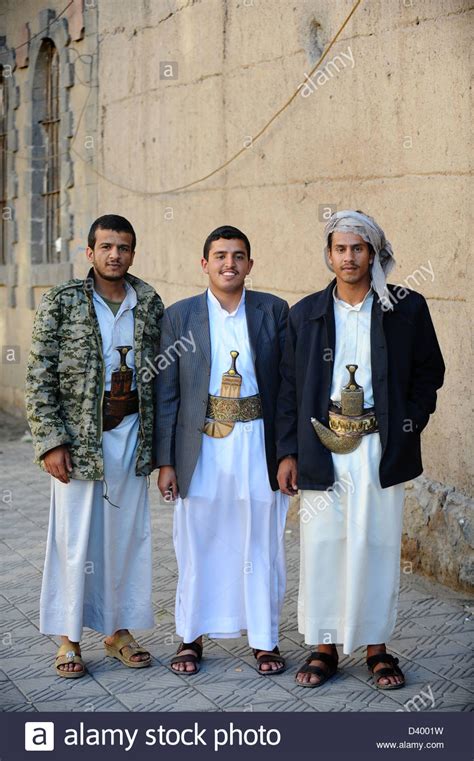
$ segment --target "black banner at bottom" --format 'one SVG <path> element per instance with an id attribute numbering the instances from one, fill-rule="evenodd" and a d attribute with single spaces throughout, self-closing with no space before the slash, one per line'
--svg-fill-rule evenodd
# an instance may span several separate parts
<path id="1" fill-rule="evenodd" d="M 429 758 L 435 761 L 473 761 L 472 715 L 468 713 L 316 713 L 198 713 L 76 713 L 0 714 L 0 761 L 33 760 L 35 752 L 47 753 L 42 758 L 61 761 L 79 758 L 90 760 L 126 758 L 138 761 L 156 759 L 226 759 L 242 759 L 243 755 L 261 758 L 308 758 L 332 761 L 355 759 L 362 761 L 397 758 Z"/>

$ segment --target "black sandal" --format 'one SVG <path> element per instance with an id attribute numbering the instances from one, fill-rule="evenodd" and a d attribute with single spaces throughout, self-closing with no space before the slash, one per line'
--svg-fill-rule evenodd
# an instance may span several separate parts
<path id="1" fill-rule="evenodd" d="M 369 670 L 372 672 L 375 685 L 378 689 L 387 690 L 399 689 L 405 686 L 404 674 L 398 665 L 399 660 L 390 654 L 385 652 L 386 653 L 378 653 L 368 657 L 366 662 Z M 380 679 L 385 677 L 396 676 L 402 677 L 403 681 L 401 683 L 387 684 L 380 684 Z M 380 663 L 389 663 L 391 665 L 376 671 L 374 671 L 374 667 Z"/>
<path id="2" fill-rule="evenodd" d="M 338 666 L 338 661 L 337 650 L 335 655 L 318 651 L 312 651 L 304 663 L 297 673 L 295 680 L 299 686 L 303 687 L 314 688 L 322 686 L 327 681 L 336 674 Z M 316 682 L 300 682 L 296 679 L 298 675 L 303 673 L 309 673 L 320 677 L 320 681 Z M 311 660 L 320 660 L 324 662 L 328 668 L 323 670 L 320 666 L 310 665 Z"/>
<path id="3" fill-rule="evenodd" d="M 198 642 L 186 643 L 182 642 L 179 646 L 176 655 L 171 660 L 170 665 L 170 669 L 173 673 L 188 676 L 193 675 L 199 672 L 199 664 L 202 658 L 203 647 Z M 194 671 L 186 671 L 188 670 L 179 671 L 172 668 L 172 665 L 179 663 L 194 663 Z M 184 650 L 189 650 L 187 649 L 193 650 L 195 654 L 191 653 L 183 655 L 178 655 Z"/>
<path id="4" fill-rule="evenodd" d="M 257 661 L 257 667 L 256 669 L 259 674 L 265 676 L 278 674 L 284 671 L 286 667 L 285 659 L 280 654 L 278 646 L 277 646 L 272 650 L 272 654 L 266 653 L 262 650 L 257 649 L 253 649 L 253 654 Z M 261 664 L 266 663 L 276 663 L 274 662 L 283 664 L 278 669 L 272 670 L 273 669 L 265 670 L 261 670 Z M 263 653 L 260 656 L 259 653 Z"/>

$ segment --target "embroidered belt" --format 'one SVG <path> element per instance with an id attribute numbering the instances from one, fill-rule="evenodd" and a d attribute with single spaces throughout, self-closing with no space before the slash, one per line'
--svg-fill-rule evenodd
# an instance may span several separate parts
<path id="1" fill-rule="evenodd" d="M 206 418 L 220 422 L 247 422 L 261 418 L 263 417 L 261 399 L 259 394 L 247 397 L 229 398 L 231 397 L 216 396 L 209 394 L 206 414 Z"/>
<path id="2" fill-rule="evenodd" d="M 378 426 L 374 408 L 365 409 L 363 414 L 354 416 L 342 415 L 340 405 L 332 401 L 329 410 L 329 428 L 340 436 L 357 437 L 374 433 L 378 431 Z"/>
<path id="3" fill-rule="evenodd" d="M 125 393 L 118 397 L 111 396 L 111 392 L 104 391 L 103 414 L 103 431 L 111 430 L 119 424 L 125 416 L 138 412 L 138 393 L 136 389 Z"/>

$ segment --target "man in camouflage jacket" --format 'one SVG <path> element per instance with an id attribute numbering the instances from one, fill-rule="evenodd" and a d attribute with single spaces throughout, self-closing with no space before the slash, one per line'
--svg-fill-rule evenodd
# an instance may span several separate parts
<path id="1" fill-rule="evenodd" d="M 34 442 L 35 462 L 44 467 L 42 457 L 51 449 L 66 444 L 70 447 L 72 463 L 71 479 L 103 479 L 102 436 L 102 406 L 104 387 L 104 372 L 99 325 L 92 301 L 92 269 L 85 280 L 75 279 L 52 288 L 43 298 L 35 319 L 27 376 L 26 395 L 27 416 Z M 160 333 L 160 321 L 163 309 L 162 302 L 152 287 L 143 281 L 127 273 L 125 279 L 136 291 L 138 300 L 135 312 L 135 356 L 140 413 L 140 427 L 136 461 L 136 475 L 149 475 L 152 470 L 153 383 L 146 382 L 149 363 L 154 361 L 158 352 Z"/>
<path id="2" fill-rule="evenodd" d="M 135 253 L 135 232 L 128 221 L 113 214 L 96 219 L 89 234 L 87 257 L 93 266 L 85 280 L 75 279 L 52 288 L 44 296 L 36 314 L 26 380 L 26 408 L 34 444 L 36 463 L 53 476 L 50 521 L 41 602 L 40 631 L 61 636 L 62 642 L 55 665 L 58 676 L 83 676 L 86 670 L 80 655 L 79 640 L 84 625 L 109 635 L 104 644 L 108 654 L 135 668 L 150 664 L 150 654 L 138 647 L 127 627 L 146 628 L 154 624 L 151 609 L 151 544 L 146 476 L 152 472 L 153 385 L 149 380 L 149 368 L 158 354 L 163 303 L 151 285 L 127 273 Z M 118 344 L 131 344 L 126 363 L 133 373 L 134 414 L 125 411 L 123 418 L 110 429 L 103 426 L 104 399 L 110 394 L 111 374 L 119 365 Z M 92 574 L 83 568 L 92 563 Z"/>

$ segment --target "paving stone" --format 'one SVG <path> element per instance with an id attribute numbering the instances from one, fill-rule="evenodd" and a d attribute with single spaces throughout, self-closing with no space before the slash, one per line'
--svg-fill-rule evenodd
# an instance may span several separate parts
<path id="1" fill-rule="evenodd" d="M 473 599 L 412 574 L 402 573 L 397 625 L 388 649 L 399 657 L 408 682 L 404 689 L 386 692 L 376 689 L 365 664 L 365 651 L 361 648 L 349 656 L 341 654 L 337 677 L 317 689 L 301 688 L 295 681 L 295 673 L 310 651 L 298 629 L 296 614 L 299 568 L 299 528 L 291 523 L 285 533 L 288 579 L 281 623 L 280 649 L 287 662 L 287 670 L 278 676 L 262 677 L 255 672 L 255 661 L 246 638 L 205 640 L 203 660 L 199 674 L 189 677 L 173 673 L 168 666 L 179 642 L 174 625 L 174 609 L 177 572 L 172 540 L 173 508 L 162 503 L 152 477 L 150 496 L 154 545 L 153 576 L 153 601 L 156 625 L 154 631 L 133 631 L 136 638 L 152 653 L 152 665 L 145 669 L 128 669 L 104 653 L 102 635 L 86 628 L 81 644 L 88 675 L 78 680 L 63 679 L 54 673 L 53 664 L 59 638 L 40 635 L 38 607 L 50 501 L 50 478 L 32 464 L 31 443 L 6 442 L 0 455 L 0 489 L 11 489 L 12 505 L 0 505 L 0 664 L 0 710 L 9 712 L 64 711 L 134 711 L 313 712 L 473 711 L 474 667 L 470 648 L 474 631 Z M 431 690 L 434 705 L 427 696 Z"/>

